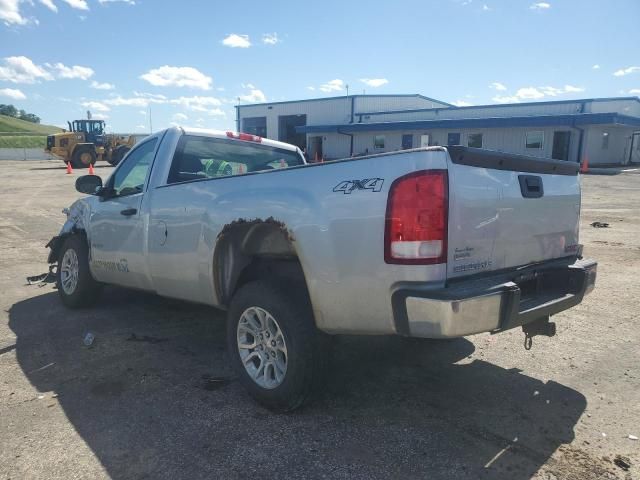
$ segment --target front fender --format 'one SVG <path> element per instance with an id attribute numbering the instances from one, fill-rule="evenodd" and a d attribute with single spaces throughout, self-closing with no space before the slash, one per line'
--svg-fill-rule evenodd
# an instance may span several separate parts
<path id="1" fill-rule="evenodd" d="M 67 214 L 67 218 L 59 233 L 48 242 L 45 247 L 50 249 L 47 260 L 49 264 L 57 263 L 59 258 L 60 250 L 65 239 L 70 236 L 76 234 L 82 234 L 88 237 L 87 232 L 88 221 L 90 216 L 91 208 L 90 203 L 91 197 L 78 200 L 68 208 L 62 211 Z"/>

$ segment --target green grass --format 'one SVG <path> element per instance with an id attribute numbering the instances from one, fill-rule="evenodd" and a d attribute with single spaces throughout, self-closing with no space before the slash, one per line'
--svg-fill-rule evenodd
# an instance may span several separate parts
<path id="1" fill-rule="evenodd" d="M 0 136 L 0 148 L 40 148 L 44 149 L 46 144 L 46 136 L 23 135 L 23 136 Z"/>
<path id="2" fill-rule="evenodd" d="M 3 134 L 7 135 L 24 133 L 34 135 L 45 135 L 62 132 L 60 128 L 53 126 L 33 123 L 21 120 L 8 116 L 0 115 L 0 137 Z"/>

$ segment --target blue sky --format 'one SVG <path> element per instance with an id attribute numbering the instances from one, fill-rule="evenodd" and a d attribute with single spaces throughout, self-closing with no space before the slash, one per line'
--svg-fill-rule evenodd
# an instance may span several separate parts
<path id="1" fill-rule="evenodd" d="M 348 93 L 418 93 L 460 105 L 617 96 L 640 96 L 640 1 L 564 0 L 457 0 L 409 1 L 235 2 L 147 0 L 0 0 L 0 103 L 10 103 L 42 117 L 43 122 L 63 126 L 68 119 L 83 118 L 87 109 L 104 118 L 114 132 L 148 132 L 150 107 L 154 130 L 175 124 L 233 130 L 238 96 L 242 103 L 334 96 Z"/>

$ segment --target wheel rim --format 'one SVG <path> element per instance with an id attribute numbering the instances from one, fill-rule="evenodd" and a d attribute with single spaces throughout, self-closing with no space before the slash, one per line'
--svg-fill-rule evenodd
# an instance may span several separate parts
<path id="1" fill-rule="evenodd" d="M 84 152 L 80 155 L 80 159 L 83 164 L 88 165 L 91 163 L 92 157 L 90 153 L 88 152 Z"/>
<path id="2" fill-rule="evenodd" d="M 68 295 L 74 294 L 73 293 L 77 287 L 79 271 L 78 257 L 74 249 L 68 249 L 64 254 L 61 264 L 60 277 L 63 291 Z"/>
<path id="3" fill-rule="evenodd" d="M 283 382 L 286 375 L 288 360 L 287 349 L 285 339 L 279 324 L 269 312 L 259 307 L 250 307 L 243 312 L 237 327 L 237 346 L 241 362 L 249 376 L 256 384 L 265 389 L 274 389 Z"/>

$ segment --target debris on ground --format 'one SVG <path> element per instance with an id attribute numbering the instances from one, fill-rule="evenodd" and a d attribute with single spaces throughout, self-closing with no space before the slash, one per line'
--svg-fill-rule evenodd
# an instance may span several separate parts
<path id="1" fill-rule="evenodd" d="M 595 228 L 607 228 L 609 227 L 609 223 L 596 221 L 594 223 L 593 221 L 590 225 Z"/>
<path id="2" fill-rule="evenodd" d="M 636 441 L 638 440 L 638 436 L 630 434 L 629 433 L 628 437 L 630 440 L 634 440 Z"/>
<path id="3" fill-rule="evenodd" d="M 168 341 L 168 338 L 163 338 L 148 336 L 149 335 L 138 336 L 134 333 L 131 333 L 130 337 L 127 338 L 126 341 L 139 342 L 146 342 L 154 344 Z"/>
<path id="4" fill-rule="evenodd" d="M 95 336 L 90 332 L 86 334 L 83 340 L 84 345 L 88 347 L 92 346 L 94 342 L 95 338 Z"/>
<path id="5" fill-rule="evenodd" d="M 620 468 L 625 471 L 629 470 L 631 466 L 631 463 L 628 457 L 620 456 L 622 455 L 617 455 L 614 460 L 613 463 Z"/>
<path id="6" fill-rule="evenodd" d="M 202 377 L 204 381 L 203 389 L 209 391 L 213 391 L 228 385 L 232 380 L 228 377 L 224 377 L 222 376 L 218 377 L 207 375 L 203 375 Z"/>
<path id="7" fill-rule="evenodd" d="M 56 280 L 56 274 L 54 271 L 56 265 L 51 265 L 48 272 L 38 275 L 26 277 L 27 285 L 34 285 L 38 284 L 42 286 L 42 285 L 50 283 L 54 283 Z"/>

